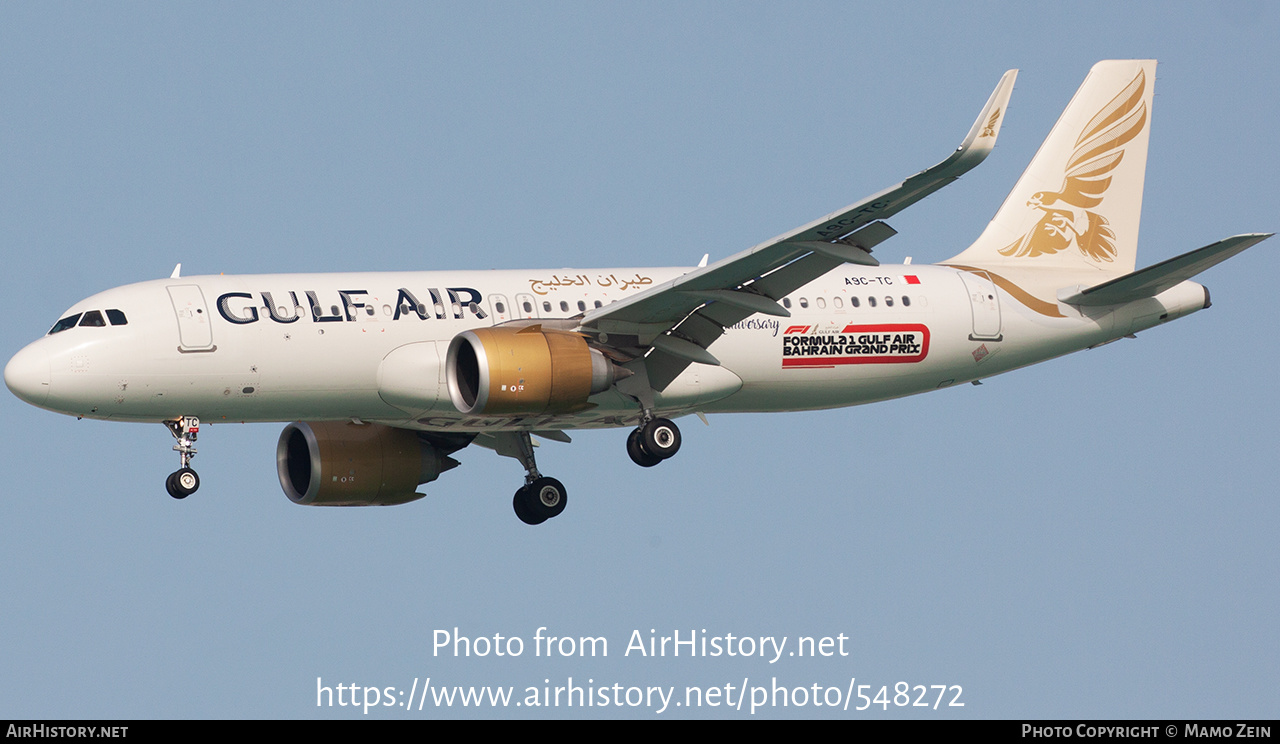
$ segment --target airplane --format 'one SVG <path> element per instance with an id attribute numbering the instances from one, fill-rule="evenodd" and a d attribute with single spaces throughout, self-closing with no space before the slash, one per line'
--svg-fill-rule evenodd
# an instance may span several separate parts
<path id="1" fill-rule="evenodd" d="M 998 139 L 1018 70 L 1005 72 L 960 146 L 942 161 L 878 193 L 720 261 L 695 267 L 436 272 L 182 276 L 180 263 L 169 277 L 110 289 L 76 303 L 40 338 L 19 351 L 4 368 L 5 384 L 29 404 L 78 418 L 163 423 L 175 438 L 181 466 L 165 481 L 169 495 L 182 500 L 201 484 L 191 465 L 201 422 L 286 422 L 275 452 L 280 483 L 289 500 L 303 505 L 396 505 L 422 498 L 418 488 L 460 464 L 451 455 L 473 443 L 519 460 L 527 474 L 512 503 L 519 520 L 536 525 L 561 514 L 568 500 L 565 485 L 537 470 L 534 437 L 569 443 L 569 429 L 630 428 L 625 450 L 637 465 L 650 468 L 677 454 L 683 437 L 673 418 L 695 414 L 813 410 L 866 404 L 963 384 L 1124 338 L 1211 306 L 1208 289 L 1189 279 L 1272 235 L 1244 233 L 1135 271 L 1155 69 L 1155 60 L 1118 60 L 1095 65 L 988 226 L 967 249 L 940 264 L 880 264 L 871 250 L 896 233 L 884 220 L 949 184 L 986 158 Z"/>

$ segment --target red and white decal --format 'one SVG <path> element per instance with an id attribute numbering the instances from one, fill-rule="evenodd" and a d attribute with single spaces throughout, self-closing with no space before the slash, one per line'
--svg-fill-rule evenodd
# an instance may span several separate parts
<path id="1" fill-rule="evenodd" d="M 904 275 L 904 280 L 906 284 L 911 285 L 917 285 L 921 284 L 920 279 L 915 275 Z"/>
<path id="2" fill-rule="evenodd" d="M 782 368 L 825 368 L 850 364 L 876 364 L 917 363 L 924 360 L 928 354 L 930 333 L 924 324 L 879 324 L 875 325 L 846 325 L 841 329 L 837 324 L 825 329 L 819 326 L 790 326 L 783 335 Z"/>

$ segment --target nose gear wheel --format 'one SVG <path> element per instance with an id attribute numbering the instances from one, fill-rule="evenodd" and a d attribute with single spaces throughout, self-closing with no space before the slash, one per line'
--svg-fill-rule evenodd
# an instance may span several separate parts
<path id="1" fill-rule="evenodd" d="M 199 478 L 197 473 L 189 468 L 183 468 L 167 476 L 166 489 L 171 496 L 176 499 L 183 499 L 197 490 L 199 486 Z"/>
<path id="2" fill-rule="evenodd" d="M 195 445 L 199 428 L 199 418 L 183 416 L 178 419 L 165 421 L 166 426 L 177 441 L 173 448 L 180 456 L 181 465 L 180 469 L 169 475 L 166 481 L 166 490 L 174 499 L 183 499 L 196 491 L 200 484 L 199 476 L 190 466 L 190 462 L 197 452 Z"/>

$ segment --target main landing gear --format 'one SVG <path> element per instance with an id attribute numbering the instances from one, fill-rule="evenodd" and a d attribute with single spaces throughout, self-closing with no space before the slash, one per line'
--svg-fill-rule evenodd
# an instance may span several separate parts
<path id="1" fill-rule="evenodd" d="M 564 485 L 552 477 L 539 477 L 529 482 L 517 491 L 513 498 L 513 509 L 520 520 L 529 525 L 537 525 L 560 514 L 566 506 L 567 497 Z"/>
<path id="2" fill-rule="evenodd" d="M 647 414 L 641 425 L 629 434 L 626 447 L 628 454 L 635 463 L 643 467 L 651 467 L 675 455 L 681 446 L 681 434 L 675 423 L 665 418 L 650 418 Z"/>
<path id="3" fill-rule="evenodd" d="M 184 499 L 199 488 L 199 476 L 189 465 L 191 460 L 197 452 L 194 446 L 199 428 L 199 419 L 194 417 L 182 417 L 176 420 L 164 421 L 166 426 L 177 441 L 173 449 L 180 454 L 181 468 L 168 476 L 165 486 L 168 492 L 174 499 Z"/>
<path id="4" fill-rule="evenodd" d="M 525 485 L 516 492 L 513 498 L 513 508 L 519 520 L 530 525 L 537 525 L 562 513 L 567 503 L 567 494 L 564 485 L 556 479 L 542 476 L 537 469 L 531 438 L 528 432 L 510 432 L 504 444 L 509 445 L 499 448 L 499 453 L 517 458 L 526 469 Z"/>

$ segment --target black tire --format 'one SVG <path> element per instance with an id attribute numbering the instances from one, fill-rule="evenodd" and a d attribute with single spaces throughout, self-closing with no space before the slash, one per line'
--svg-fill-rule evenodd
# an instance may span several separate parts
<path id="1" fill-rule="evenodd" d="M 546 519 L 535 516 L 530 510 L 529 503 L 528 487 L 523 487 L 516 492 L 513 498 L 513 508 L 518 518 L 526 524 L 533 525 L 541 524 Z"/>
<path id="2" fill-rule="evenodd" d="M 638 465 L 642 467 L 652 467 L 662 461 L 662 458 L 654 455 L 645 450 L 642 444 L 640 430 L 636 429 L 631 432 L 628 437 L 626 446 L 627 452 L 631 459 Z"/>
<path id="3" fill-rule="evenodd" d="M 175 496 L 175 498 L 184 498 L 198 490 L 200 484 L 199 477 L 193 469 L 189 468 L 182 468 L 171 475 L 173 486 L 173 490 L 171 494 L 175 492 L 183 494 L 180 496 Z"/>
<path id="4" fill-rule="evenodd" d="M 176 483 L 177 472 L 170 474 L 166 480 L 166 490 L 172 498 L 180 500 L 186 498 L 187 494 L 179 489 Z"/>
<path id="5" fill-rule="evenodd" d="M 663 418 L 657 418 L 650 421 L 640 429 L 640 443 L 647 452 L 662 459 L 668 459 L 677 453 L 681 445 L 681 435 L 677 426 L 670 420 Z"/>
<path id="6" fill-rule="evenodd" d="M 561 482 L 553 478 L 543 477 L 526 486 L 526 507 L 530 514 L 542 521 L 556 517 L 563 512 L 567 502 L 567 491 Z"/>

